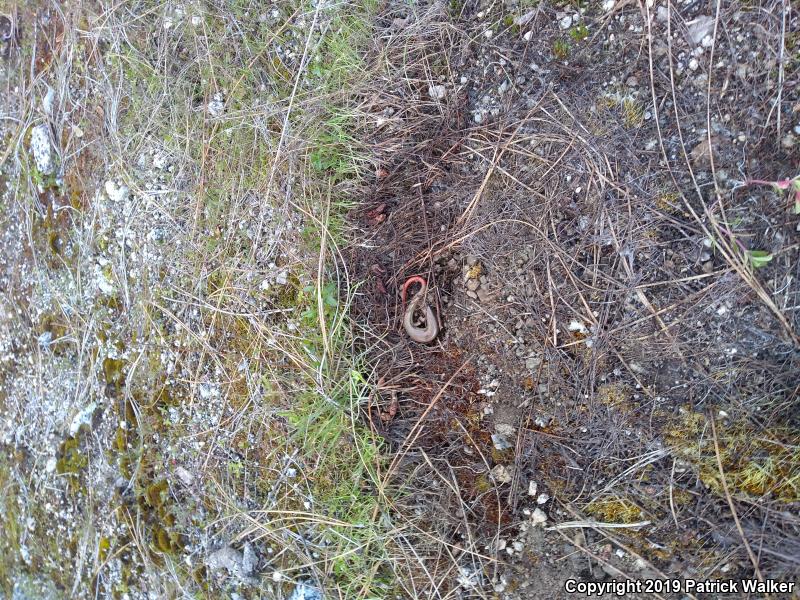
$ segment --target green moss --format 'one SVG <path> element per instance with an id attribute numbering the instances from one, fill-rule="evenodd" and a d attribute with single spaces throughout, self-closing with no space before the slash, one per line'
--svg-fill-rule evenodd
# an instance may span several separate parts
<path id="1" fill-rule="evenodd" d="M 755 499 L 770 497 L 786 503 L 800 502 L 800 430 L 785 428 L 773 428 L 767 431 L 758 431 L 749 422 L 741 421 L 728 424 L 716 424 L 720 459 L 729 492 L 734 496 Z M 675 454 L 692 464 L 701 481 L 716 494 L 724 497 L 725 493 L 710 424 L 704 414 L 692 411 L 685 411 L 674 419 L 666 431 L 666 441 Z"/>
<path id="2" fill-rule="evenodd" d="M 163 506 L 168 488 L 168 484 L 166 480 L 160 480 L 148 486 L 146 489 L 144 497 L 148 505 L 152 508 L 159 508 Z"/>
<path id="3" fill-rule="evenodd" d="M 80 451 L 80 436 L 76 437 L 70 436 L 61 443 L 58 452 L 56 466 L 56 473 L 64 475 L 76 475 L 82 470 L 88 466 L 88 457 Z"/>
<path id="4" fill-rule="evenodd" d="M 111 388 L 116 391 L 118 391 L 120 387 L 124 385 L 126 378 L 126 363 L 123 359 L 108 357 L 103 360 L 103 373 L 107 387 Z"/>
<path id="5" fill-rule="evenodd" d="M 604 522 L 613 523 L 633 523 L 642 520 L 643 517 L 642 512 L 638 505 L 631 501 L 623 498 L 596 500 L 590 503 L 585 509 L 587 513 Z"/>

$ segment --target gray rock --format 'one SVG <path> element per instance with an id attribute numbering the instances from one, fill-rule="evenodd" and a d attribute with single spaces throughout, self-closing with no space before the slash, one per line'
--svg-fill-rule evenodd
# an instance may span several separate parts
<path id="1" fill-rule="evenodd" d="M 242 563 L 242 568 L 244 575 L 249 576 L 255 574 L 258 566 L 258 556 L 250 543 L 245 543 L 243 548 Z"/>
<path id="2" fill-rule="evenodd" d="M 706 15 L 702 15 L 687 23 L 687 37 L 690 43 L 694 45 L 700 44 L 706 36 L 712 32 L 714 24 L 714 19 L 711 17 Z"/>
<path id="3" fill-rule="evenodd" d="M 325 600 L 320 590 L 307 584 L 302 583 L 298 583 L 287 600 Z"/>
<path id="4" fill-rule="evenodd" d="M 31 137 L 30 146 L 38 171 L 44 175 L 52 175 L 55 171 L 55 167 L 48 126 L 44 123 L 33 128 L 31 132 Z"/>
<path id="5" fill-rule="evenodd" d="M 469 281 L 468 279 L 466 286 L 468 290 L 472 291 L 476 291 L 480 286 L 478 280 L 474 279 L 470 279 Z"/>
<path id="6" fill-rule="evenodd" d="M 500 484 L 506 484 L 512 482 L 512 476 L 507 467 L 501 464 L 497 464 L 492 470 L 491 473 L 496 481 Z"/>
<path id="7" fill-rule="evenodd" d="M 526 368 L 530 370 L 536 369 L 542 362 L 541 357 L 537 356 L 531 356 L 526 359 Z"/>
<path id="8" fill-rule="evenodd" d="M 502 451 L 512 448 L 513 446 L 506 438 L 505 436 L 499 433 L 495 433 L 491 435 L 491 437 L 495 449 Z"/>
<path id="9" fill-rule="evenodd" d="M 212 571 L 225 569 L 231 575 L 236 577 L 245 583 L 252 584 L 257 582 L 256 578 L 251 577 L 252 571 L 248 574 L 245 569 L 244 554 L 230 546 L 225 546 L 210 554 L 206 559 L 206 566 Z"/>

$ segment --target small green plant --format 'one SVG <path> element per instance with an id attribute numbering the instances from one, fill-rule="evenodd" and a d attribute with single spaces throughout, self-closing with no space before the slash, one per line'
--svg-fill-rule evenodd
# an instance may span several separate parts
<path id="1" fill-rule="evenodd" d="M 582 41 L 588 37 L 589 33 L 588 29 L 585 24 L 580 24 L 571 28 L 569 31 L 569 36 L 576 42 Z"/>
<path id="2" fill-rule="evenodd" d="M 759 268 L 764 266 L 768 264 L 772 259 L 772 254 L 766 251 L 762 250 L 751 250 L 747 253 L 749 264 L 754 268 Z"/>
<path id="3" fill-rule="evenodd" d="M 553 43 L 553 47 L 552 49 L 554 57 L 560 60 L 566 59 L 570 52 L 571 47 L 569 43 L 566 39 L 560 38 Z"/>

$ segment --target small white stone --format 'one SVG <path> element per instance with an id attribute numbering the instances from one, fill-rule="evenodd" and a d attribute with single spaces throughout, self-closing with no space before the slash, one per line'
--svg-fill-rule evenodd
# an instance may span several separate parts
<path id="1" fill-rule="evenodd" d="M 30 145 L 31 149 L 37 169 L 42 175 L 49 175 L 54 173 L 55 169 L 52 152 L 48 127 L 45 123 L 33 128 L 31 132 L 31 140 Z"/>
<path id="2" fill-rule="evenodd" d="M 491 472 L 496 481 L 500 484 L 506 484 L 512 482 L 512 475 L 504 465 L 498 464 L 493 468 Z"/>
<path id="3" fill-rule="evenodd" d="M 546 503 L 550 498 L 548 494 L 544 493 L 541 493 L 537 498 L 537 503 L 538 505 L 542 505 Z"/>
<path id="4" fill-rule="evenodd" d="M 445 98 L 447 93 L 446 87 L 443 85 L 433 85 L 428 87 L 428 93 L 431 98 L 435 100 L 441 100 Z"/>
<path id="5" fill-rule="evenodd" d="M 615 4 L 615 0 L 604 0 L 602 6 L 602 7 L 605 12 L 609 12 L 614 8 Z"/>
<path id="6" fill-rule="evenodd" d="M 45 467 L 45 469 L 47 473 L 51 473 L 55 471 L 57 463 L 55 457 L 50 457 L 47 461 Z"/>
<path id="7" fill-rule="evenodd" d="M 572 25 L 573 21 L 573 17 L 571 15 L 567 15 L 559 19 L 559 25 L 560 29 L 564 30 L 569 29 Z"/>
<path id="8" fill-rule="evenodd" d="M 493 36 L 493 32 L 490 28 L 489 30 L 486 30 L 483 35 L 487 40 L 492 38 Z"/>
<path id="9" fill-rule="evenodd" d="M 181 466 L 178 466 L 175 471 L 176 474 L 181 481 L 187 486 L 192 486 L 194 479 L 194 477 L 188 470 Z"/>
<path id="10" fill-rule="evenodd" d="M 688 66 L 690 70 L 694 71 L 698 69 L 699 67 L 699 63 L 696 58 L 692 58 L 689 62 Z"/>
<path id="11" fill-rule="evenodd" d="M 82 425 L 89 425 L 93 414 L 96 408 L 96 403 L 92 402 L 82 409 L 72 420 L 69 429 L 70 436 L 75 436 Z"/>
<path id="12" fill-rule="evenodd" d="M 212 99 L 208 104 L 208 111 L 212 116 L 216 117 L 222 114 L 225 108 L 223 95 L 219 92 L 217 92 Z"/>
<path id="13" fill-rule="evenodd" d="M 695 45 L 700 44 L 705 37 L 713 30 L 714 20 L 712 17 L 706 15 L 702 15 L 687 23 L 687 33 L 690 43 Z"/>
<path id="14" fill-rule="evenodd" d="M 532 39 L 533 31 L 528 30 L 523 36 L 523 38 L 526 42 L 531 40 Z"/>
<path id="15" fill-rule="evenodd" d="M 528 495 L 533 497 L 537 495 L 538 487 L 537 482 L 532 480 L 530 481 L 529 482 L 528 491 Z"/>
<path id="16" fill-rule="evenodd" d="M 568 330 L 572 332 L 577 332 L 588 336 L 589 332 L 585 325 L 581 322 L 576 320 L 574 320 L 569 323 Z"/>
<path id="17" fill-rule="evenodd" d="M 105 190 L 108 197 L 112 202 L 122 202 L 128 198 L 129 190 L 125 185 L 119 185 L 113 180 L 108 180 L 105 184 Z"/>
<path id="18" fill-rule="evenodd" d="M 531 515 L 531 521 L 534 526 L 547 522 L 547 516 L 545 512 L 539 508 L 536 508 Z"/>
<path id="19" fill-rule="evenodd" d="M 42 100 L 42 106 L 45 113 L 52 116 L 54 104 L 55 96 L 54 90 L 48 86 L 47 92 L 45 96 Z"/>

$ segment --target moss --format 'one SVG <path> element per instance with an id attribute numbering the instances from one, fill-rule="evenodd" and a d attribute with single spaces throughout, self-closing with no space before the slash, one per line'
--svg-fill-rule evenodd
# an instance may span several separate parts
<path id="1" fill-rule="evenodd" d="M 166 480 L 160 480 L 147 487 L 145 493 L 145 499 L 148 505 L 153 508 L 159 508 L 163 506 L 166 493 L 168 489 L 168 484 Z"/>
<path id="2" fill-rule="evenodd" d="M 100 561 L 104 561 L 108 558 L 109 552 L 111 548 L 111 543 L 110 539 L 106 537 L 102 537 L 98 543 L 98 556 Z"/>
<path id="3" fill-rule="evenodd" d="M 70 436 L 61 443 L 58 452 L 58 456 L 56 464 L 56 473 L 64 475 L 76 475 L 82 470 L 88 466 L 88 457 L 80 451 L 80 436 L 74 437 Z"/>
<path id="4" fill-rule="evenodd" d="M 769 496 L 777 500 L 788 503 L 800 501 L 800 430 L 785 428 L 773 428 L 768 431 L 759 431 L 748 422 L 740 421 L 726 425 L 722 423 L 716 425 L 720 458 L 729 492 L 734 496 L 755 499 Z M 724 496 L 725 492 L 720 472 L 710 424 L 704 414 L 687 410 L 674 419 L 666 431 L 666 441 L 675 453 L 693 466 L 701 481 L 716 494 Z"/>
<path id="5" fill-rule="evenodd" d="M 474 488 L 477 494 L 480 495 L 484 494 L 490 491 L 494 486 L 489 477 L 485 474 L 480 474 L 475 480 L 474 484 Z"/>
<path id="6" fill-rule="evenodd" d="M 596 396 L 597 400 L 602 404 L 612 409 L 619 411 L 624 414 L 630 413 L 633 409 L 630 401 L 631 397 L 631 390 L 626 386 L 618 382 L 613 384 L 604 384 L 599 387 Z"/>
<path id="7" fill-rule="evenodd" d="M 642 126 L 644 122 L 644 107 L 639 101 L 633 98 L 624 98 L 622 104 L 623 120 L 626 127 L 631 128 L 638 128 Z"/>
<path id="8" fill-rule="evenodd" d="M 666 192 L 659 195 L 656 199 L 655 204 L 658 209 L 671 214 L 677 214 L 681 212 L 680 201 L 680 194 L 673 192 Z"/>
<path id="9" fill-rule="evenodd" d="M 638 505 L 629 500 L 625 499 L 616 498 L 614 499 L 595 500 L 586 506 L 585 511 L 589 514 L 604 522 L 615 523 L 633 523 L 642 520 L 642 511 Z"/>
<path id="10" fill-rule="evenodd" d="M 103 360 L 103 373 L 107 388 L 116 392 L 125 383 L 126 377 L 126 363 L 123 359 L 108 357 Z"/>

